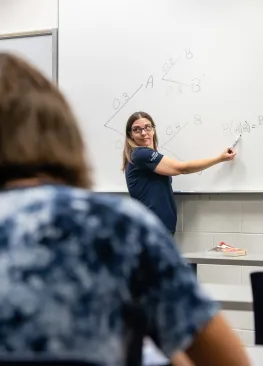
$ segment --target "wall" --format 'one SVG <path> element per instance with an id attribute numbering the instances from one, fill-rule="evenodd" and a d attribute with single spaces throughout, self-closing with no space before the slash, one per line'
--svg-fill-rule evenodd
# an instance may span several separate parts
<path id="1" fill-rule="evenodd" d="M 183 252 L 205 251 L 213 247 L 221 241 L 247 249 L 249 253 L 263 253 L 263 195 L 255 194 L 246 195 L 195 195 L 181 196 L 177 198 L 179 210 L 179 216 L 178 231 L 176 235 L 178 244 Z M 249 278 L 250 271 L 262 270 L 262 267 L 254 267 L 230 266 L 200 265 L 198 269 L 198 277 L 201 282 L 250 285 Z M 245 312 L 227 311 L 225 313 L 233 327 L 235 328 L 243 341 L 247 345 L 254 345 L 253 316 L 252 312 Z"/>
<path id="2" fill-rule="evenodd" d="M 19 32 L 49 29 L 58 27 L 58 0 L 0 0 L 0 34 Z"/>

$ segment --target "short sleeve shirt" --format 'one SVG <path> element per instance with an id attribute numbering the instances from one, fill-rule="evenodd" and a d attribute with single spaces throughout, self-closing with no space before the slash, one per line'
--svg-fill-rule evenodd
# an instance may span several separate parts
<path id="1" fill-rule="evenodd" d="M 126 171 L 126 180 L 129 192 L 131 197 L 138 200 L 151 210 L 161 220 L 168 230 L 170 232 L 174 232 L 176 228 L 177 218 L 177 212 L 175 200 L 172 188 L 172 178 L 168 176 L 162 175 L 155 173 L 155 169 L 162 159 L 163 155 L 157 151 L 147 147 L 138 147 L 133 151 L 132 156 L 131 163 L 128 164 Z"/>
<path id="2" fill-rule="evenodd" d="M 128 338 L 133 330 L 134 323 L 129 316 L 136 309 L 140 308 L 145 335 L 150 335 L 167 356 L 190 345 L 195 335 L 217 312 L 218 306 L 205 295 L 199 286 L 191 270 L 179 253 L 170 237 L 158 219 L 141 205 L 129 199 L 106 196 L 64 186 L 47 185 L 37 187 L 14 189 L 0 193 L 0 282 L 0 353 L 10 352 L 23 353 L 46 353 L 57 356 L 74 355 L 103 366 L 124 366 L 126 361 L 129 348 Z"/>

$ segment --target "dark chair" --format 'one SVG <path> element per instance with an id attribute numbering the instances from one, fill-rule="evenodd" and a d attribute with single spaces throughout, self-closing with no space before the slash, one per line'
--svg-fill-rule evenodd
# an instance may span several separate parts
<path id="1" fill-rule="evenodd" d="M 263 345 L 263 272 L 255 272 L 250 275 L 252 289 L 253 299 L 254 318 L 255 334 L 255 344 L 258 345 Z"/>
<path id="2" fill-rule="evenodd" d="M 22 365 L 27 366 L 25 365 L 36 366 L 58 365 L 63 366 L 61 365 L 72 366 L 102 366 L 97 364 L 80 360 L 80 358 L 57 358 L 45 356 L 29 356 L 31 357 L 15 355 L 17 356 L 9 355 L 0 355 L 0 364 L 1 366 L 18 365 Z"/>

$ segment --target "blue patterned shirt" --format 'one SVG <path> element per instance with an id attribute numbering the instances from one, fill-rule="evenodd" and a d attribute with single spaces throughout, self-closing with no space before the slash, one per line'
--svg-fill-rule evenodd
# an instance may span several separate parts
<path id="1" fill-rule="evenodd" d="M 107 196 L 69 187 L 56 185 L 45 185 L 37 187 L 13 189 L 0 192 L 0 352 L 45 352 L 56 355 L 76 355 L 104 366 L 121 366 L 125 364 L 130 344 L 131 334 L 139 330 L 145 335 L 150 335 L 165 354 L 169 356 L 175 351 L 184 349 L 190 345 L 197 331 L 207 323 L 218 311 L 218 307 L 206 297 L 198 285 L 191 270 L 179 254 L 173 242 L 159 220 L 138 203 L 115 196 Z"/>

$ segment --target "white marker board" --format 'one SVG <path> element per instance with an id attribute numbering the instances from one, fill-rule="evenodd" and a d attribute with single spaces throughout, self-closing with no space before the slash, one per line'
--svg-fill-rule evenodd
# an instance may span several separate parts
<path id="1" fill-rule="evenodd" d="M 57 54 L 57 30 L 48 30 L 44 31 L 26 33 L 22 33 L 2 35 L 0 33 L 0 52 L 8 52 L 16 55 L 21 57 L 25 59 L 31 63 L 44 73 L 46 77 L 47 77 L 57 83 L 57 69 L 58 65 Z"/>
<path id="2" fill-rule="evenodd" d="M 197 192 L 248 192 L 263 191 L 263 165 L 260 160 L 263 153 L 263 24 L 262 20 L 263 4 L 262 0 L 222 0 L 218 1 L 204 0 L 99 0 L 95 2 L 62 0 L 59 6 L 59 85 L 69 98 L 79 118 L 95 171 L 95 189 L 108 192 L 118 192 L 127 191 L 124 175 L 121 171 L 122 151 L 126 120 L 132 112 L 142 110 L 151 114 L 157 125 L 160 152 L 183 161 L 215 156 L 233 143 L 241 130 L 244 134 L 237 147 L 237 156 L 234 162 L 221 164 L 201 173 L 174 177 L 173 182 L 174 191 Z"/>

